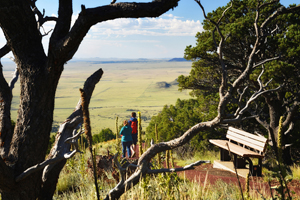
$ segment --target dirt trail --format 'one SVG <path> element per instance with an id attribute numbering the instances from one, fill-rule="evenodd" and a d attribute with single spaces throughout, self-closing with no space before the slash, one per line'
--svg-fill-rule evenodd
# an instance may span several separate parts
<path id="1" fill-rule="evenodd" d="M 219 169 L 213 168 L 213 164 L 203 164 L 201 165 L 194 168 L 196 169 L 191 170 L 187 170 L 183 172 L 178 172 L 178 175 L 187 179 L 191 181 L 197 182 L 203 186 L 206 178 L 206 184 L 208 184 L 213 185 L 217 183 L 217 181 L 221 181 L 225 182 L 229 184 L 233 184 L 237 185 L 239 184 L 237 176 L 234 173 L 227 171 Z M 250 177 L 250 188 L 253 190 L 257 190 L 261 192 L 263 191 L 264 194 L 270 194 L 270 187 L 268 183 L 264 181 L 263 177 Z M 294 197 L 296 197 L 296 199 L 300 199 L 300 181 L 296 180 L 293 180 L 289 185 L 289 190 L 295 192 Z M 245 188 L 245 185 L 246 179 L 242 177 L 239 177 L 239 180 L 243 189 Z M 275 181 L 273 181 L 270 183 L 272 188 L 272 186 L 280 185 Z M 138 148 L 138 144 L 137 147 L 137 153 L 133 159 L 138 159 L 139 157 Z M 180 166 L 175 166 L 178 167 Z"/>

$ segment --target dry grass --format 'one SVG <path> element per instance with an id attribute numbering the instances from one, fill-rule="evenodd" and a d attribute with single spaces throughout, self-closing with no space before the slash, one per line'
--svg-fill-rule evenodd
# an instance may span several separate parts
<path id="1" fill-rule="evenodd" d="M 176 155 L 174 157 L 176 162 L 178 166 L 184 166 L 195 162 L 201 160 L 210 160 L 212 164 L 214 160 L 218 160 L 219 158 L 219 154 L 218 152 L 210 151 L 206 151 L 204 152 L 196 152 L 194 156 L 189 159 L 182 160 L 178 159 Z"/>
<path id="2" fill-rule="evenodd" d="M 182 177 L 177 176 L 177 174 L 160 174 L 155 176 L 147 176 L 131 189 L 122 195 L 120 200 L 125 200 L 129 199 L 136 200 L 154 200 L 158 199 L 171 200 L 195 200 L 208 199 L 212 200 L 223 199 L 227 199 L 236 200 L 241 199 L 241 195 L 237 186 L 233 184 L 229 184 L 219 181 L 212 185 L 208 181 L 204 180 L 207 183 L 201 185 L 197 182 L 191 182 Z M 61 173 L 57 190 L 54 199 L 65 200 L 92 200 L 96 199 L 96 195 L 92 177 L 89 174 L 85 173 L 87 167 L 86 160 L 89 156 L 89 152 L 82 155 L 78 154 L 69 161 Z M 116 152 L 115 147 L 117 141 L 114 140 L 102 143 L 95 146 L 97 154 L 106 154 L 108 148 L 112 153 Z M 101 180 L 98 180 L 100 191 L 101 199 L 105 198 L 106 194 L 118 183 L 112 181 L 112 184 L 108 184 Z M 198 154 L 195 159 L 180 162 L 188 164 L 197 160 L 214 160 L 216 157 L 216 153 L 207 153 L 203 155 Z M 250 194 L 251 199 L 261 199 L 261 196 L 256 191 L 252 190 Z M 267 197 L 266 193 L 262 192 L 263 196 Z"/>
<path id="3" fill-rule="evenodd" d="M 300 166 L 295 164 L 294 164 L 291 168 L 293 176 L 294 179 L 299 180 L 300 180 Z"/>

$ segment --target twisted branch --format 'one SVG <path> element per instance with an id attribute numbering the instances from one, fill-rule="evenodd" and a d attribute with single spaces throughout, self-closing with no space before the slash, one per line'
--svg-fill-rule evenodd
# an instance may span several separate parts
<path id="1" fill-rule="evenodd" d="M 114 157 L 114 162 L 117 166 L 119 170 L 121 177 L 121 179 L 119 183 L 111 190 L 105 199 L 106 200 L 118 199 L 119 197 L 124 191 L 129 189 L 140 180 L 141 177 L 143 177 L 148 174 L 154 174 L 172 172 L 176 172 L 194 169 L 195 166 L 198 166 L 204 163 L 210 163 L 210 161 L 203 161 L 201 160 L 181 168 L 163 169 L 152 170 L 149 166 L 150 163 L 145 161 L 140 162 L 141 158 L 139 159 L 139 163 L 138 165 L 130 164 L 125 168 L 122 167 L 119 162 L 117 158 L 118 156 L 118 152 Z M 129 167 L 135 167 L 136 171 L 127 179 L 126 178 L 126 172 Z M 146 153 L 147 155 L 146 151 L 143 155 Z"/>
<path id="2" fill-rule="evenodd" d="M 148 172 L 150 174 L 167 173 L 168 172 L 176 172 L 188 170 L 195 169 L 195 166 L 200 166 L 198 165 L 210 163 L 210 161 L 209 160 L 203 161 L 204 160 L 200 160 L 198 161 L 190 164 L 180 168 L 172 168 L 156 169 L 153 170 L 149 169 Z"/>
<path id="3" fill-rule="evenodd" d="M 27 169 L 19 175 L 17 176 L 16 181 L 18 182 L 24 179 L 33 173 L 43 169 L 43 175 L 42 179 L 45 183 L 49 178 L 51 179 L 55 178 L 52 174 L 50 178 L 49 175 L 57 164 L 61 163 L 75 155 L 78 152 L 80 152 L 78 146 L 78 138 L 83 131 L 77 132 L 80 127 L 83 121 L 83 115 L 81 103 L 81 100 L 80 100 L 74 112 L 68 117 L 66 121 L 61 124 L 54 144 L 48 156 L 47 160 L 41 163 L 35 165 Z M 89 104 L 91 96 L 96 84 L 98 83 L 103 73 L 102 69 L 99 69 L 86 80 L 84 87 L 86 97 L 85 99 L 85 103 Z M 71 146 L 73 149 L 71 152 Z M 57 171 L 60 172 L 60 170 Z"/>

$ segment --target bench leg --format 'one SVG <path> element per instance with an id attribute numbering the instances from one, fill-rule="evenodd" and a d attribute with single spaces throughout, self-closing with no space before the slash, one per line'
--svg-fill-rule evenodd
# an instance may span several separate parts
<path id="1" fill-rule="evenodd" d="M 249 163 L 249 172 L 251 176 L 255 176 L 254 173 L 253 167 L 253 163 L 251 159 L 249 158 L 245 158 Z"/>
<path id="2" fill-rule="evenodd" d="M 233 163 L 236 169 L 237 168 L 245 168 L 246 164 L 245 160 L 243 159 L 245 158 L 242 158 L 238 157 L 235 153 L 234 155 L 234 159 Z"/>
<path id="3" fill-rule="evenodd" d="M 258 165 L 253 165 L 253 164 L 250 158 L 245 158 L 249 163 L 249 171 L 250 175 L 255 176 L 262 176 L 262 160 L 263 159 L 259 158 L 259 161 Z"/>
<path id="4" fill-rule="evenodd" d="M 257 171 L 257 176 L 262 176 L 262 158 L 259 158 L 259 163 Z"/>
<path id="5" fill-rule="evenodd" d="M 230 161 L 231 159 L 230 154 L 229 156 L 229 151 L 222 148 L 220 148 L 220 160 L 223 161 Z"/>

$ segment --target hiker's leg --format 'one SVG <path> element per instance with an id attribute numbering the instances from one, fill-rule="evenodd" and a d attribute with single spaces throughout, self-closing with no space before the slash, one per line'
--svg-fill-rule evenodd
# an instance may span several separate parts
<path id="1" fill-rule="evenodd" d="M 133 144 L 133 149 L 135 153 L 136 151 L 137 137 L 137 134 L 132 134 Z"/>
<path id="2" fill-rule="evenodd" d="M 129 159 L 131 156 L 131 146 L 132 142 L 126 142 L 126 146 L 127 152 Z"/>
<path id="3" fill-rule="evenodd" d="M 125 158 L 126 156 L 126 142 L 121 142 L 122 144 L 123 149 L 122 150 L 122 157 Z"/>
<path id="4" fill-rule="evenodd" d="M 133 143 L 130 147 L 130 149 L 132 154 L 132 156 L 134 152 Z"/>

